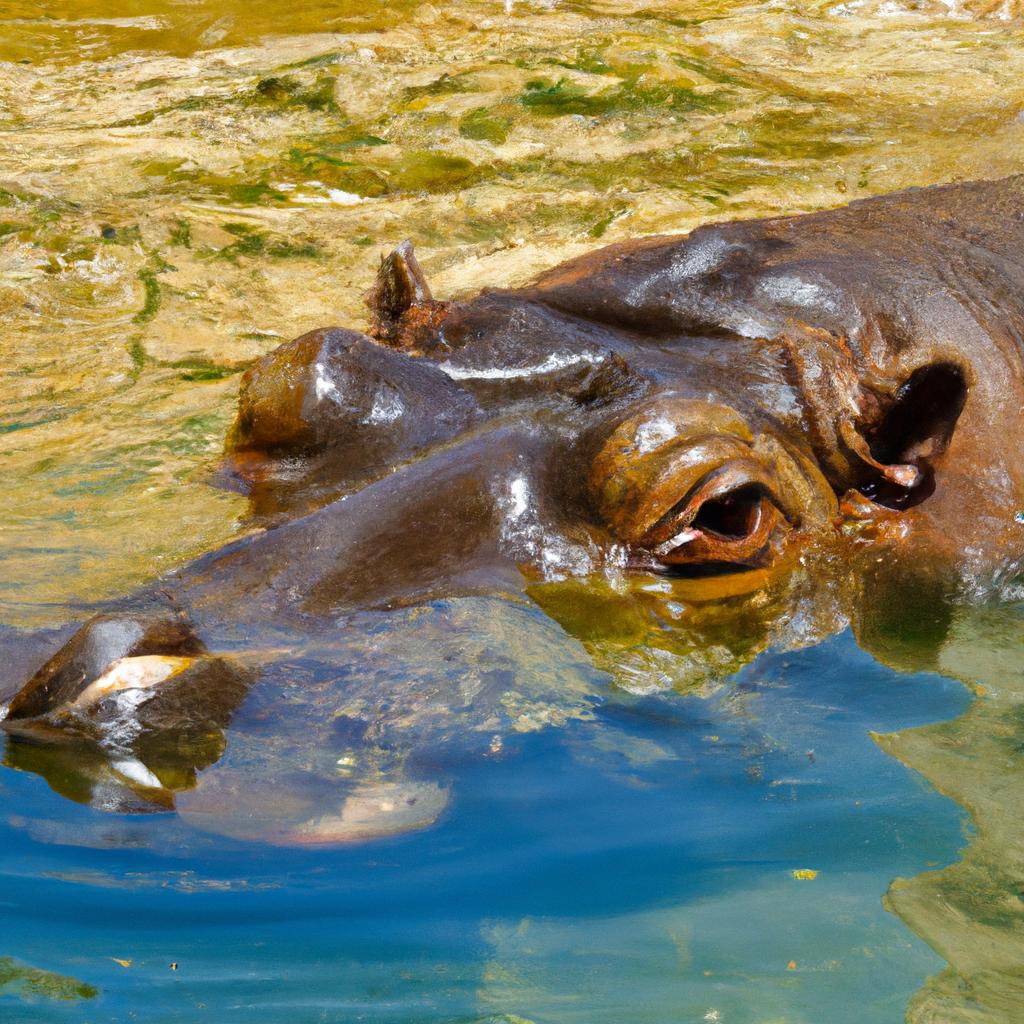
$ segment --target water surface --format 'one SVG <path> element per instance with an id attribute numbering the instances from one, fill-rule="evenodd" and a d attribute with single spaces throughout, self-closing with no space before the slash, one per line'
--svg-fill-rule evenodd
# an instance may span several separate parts
<path id="1" fill-rule="evenodd" d="M 882 667 L 844 637 L 795 655 L 765 655 L 730 684 L 706 695 L 610 699 L 587 721 L 512 739 L 499 757 L 461 764 L 453 804 L 435 828 L 402 838 L 335 851 L 292 850 L 226 841 L 163 816 L 112 819 L 58 798 L 35 775 L 6 773 L 5 806 L 18 808 L 4 823 L 0 876 L 11 951 L 23 960 L 93 983 L 101 994 L 74 1005 L 44 1001 L 18 1006 L 23 1020 L 190 1020 L 201 1007 L 214 1019 L 422 1021 L 502 1020 L 563 1021 L 896 1021 L 919 982 L 943 966 L 939 958 L 882 907 L 881 898 L 893 875 L 908 877 L 955 858 L 965 828 L 964 813 L 879 749 L 867 730 L 902 728 L 955 715 L 969 703 L 962 686 L 934 675 L 900 675 Z"/>

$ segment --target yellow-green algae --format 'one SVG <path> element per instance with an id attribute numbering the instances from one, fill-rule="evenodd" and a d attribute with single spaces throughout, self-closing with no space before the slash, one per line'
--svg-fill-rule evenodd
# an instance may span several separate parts
<path id="1" fill-rule="evenodd" d="M 278 2 L 134 0 L 115 14 L 100 0 L 5 3 L 0 20 L 0 451 L 5 502 L 0 549 L 0 621 L 34 627 L 65 620 L 75 604 L 119 593 L 238 533 L 245 509 L 241 497 L 205 486 L 231 418 L 238 369 L 276 344 L 316 325 L 363 322 L 362 299 L 382 251 L 409 236 L 441 297 L 523 281 L 536 271 L 596 244 L 648 233 L 684 231 L 704 221 L 822 208 L 897 188 L 1019 171 L 1024 153 L 1024 41 L 1019 0 L 848 0 L 844 2 L 572 2 Z M 1024 734 L 1016 669 L 1021 636 L 994 612 L 965 615 L 942 667 L 992 686 L 963 720 L 882 741 L 973 812 L 978 830 L 960 865 L 892 888 L 890 904 L 952 964 L 910 1007 L 913 1021 L 1015 1021 L 1023 1001 L 1020 893 L 1024 872 L 1015 771 Z M 593 593 L 594 615 L 609 627 L 585 638 L 595 657 L 614 656 L 651 628 L 643 605 Z M 536 595 L 558 618 L 559 592 Z"/>
<path id="2" fill-rule="evenodd" d="M 97 996 L 98 990 L 93 986 L 71 977 L 21 964 L 9 957 L 0 957 L 0 998 L 14 996 L 29 1000 L 44 999 L 66 1002 L 91 999 Z"/>
<path id="3" fill-rule="evenodd" d="M 961 610 L 938 657 L 938 670 L 966 681 L 978 694 L 968 713 L 954 721 L 877 738 L 883 748 L 923 774 L 934 786 L 969 810 L 976 830 L 964 852 L 963 859 L 944 869 L 893 883 L 886 902 L 951 965 L 925 985 L 907 1009 L 910 1024 L 1006 1024 L 1020 1019 L 1024 998 L 1024 678 L 1020 655 L 1024 646 L 1024 607 L 1011 606 Z"/>

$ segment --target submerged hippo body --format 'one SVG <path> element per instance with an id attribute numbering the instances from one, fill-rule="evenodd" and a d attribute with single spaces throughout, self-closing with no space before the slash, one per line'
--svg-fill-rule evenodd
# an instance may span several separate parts
<path id="1" fill-rule="evenodd" d="M 574 637 L 581 656 L 627 686 L 680 685 L 734 668 L 770 643 L 807 643 L 851 621 L 863 644 L 900 665 L 906 630 L 889 622 L 888 609 L 912 610 L 918 631 L 942 633 L 946 602 L 976 596 L 1017 574 L 1024 551 L 1024 254 L 1024 177 L 900 193 L 817 214 L 704 227 L 685 237 L 656 237 L 612 246 L 562 265 L 525 287 L 446 304 L 433 299 L 408 245 L 385 260 L 370 300 L 376 318 L 371 337 L 340 329 L 314 331 L 271 352 L 244 375 L 224 473 L 250 493 L 255 524 L 268 528 L 186 566 L 85 624 L 28 680 L 10 680 L 8 762 L 38 769 L 48 747 L 84 743 L 102 767 L 71 796 L 95 801 L 98 772 L 108 806 L 112 777 L 125 793 L 115 810 L 142 803 L 228 817 L 245 782 L 196 789 L 196 775 L 223 753 L 223 730 L 239 706 L 260 705 L 260 691 L 289 695 L 311 731 L 329 724 L 372 769 L 335 815 L 317 816 L 304 789 L 266 828 L 231 823 L 223 830 L 285 841 L 332 841 L 422 825 L 435 818 L 446 798 L 433 782 L 419 781 L 398 813 L 390 797 L 421 749 L 478 731 L 481 750 L 515 723 L 515 657 L 501 653 L 501 672 L 466 655 L 468 636 L 516 632 L 496 608 L 542 609 Z M 546 674 L 535 662 L 526 674 L 549 708 L 563 685 L 575 713 L 588 714 L 594 688 L 572 664 Z M 365 671 L 396 622 L 405 630 L 390 671 Z M 421 744 L 395 744 L 384 735 L 419 735 Z M 314 756 L 301 766 L 310 778 L 324 775 Z M 590 629 L 594 618 L 607 625 L 611 644 Z M 182 769 L 183 732 L 196 752 Z"/>

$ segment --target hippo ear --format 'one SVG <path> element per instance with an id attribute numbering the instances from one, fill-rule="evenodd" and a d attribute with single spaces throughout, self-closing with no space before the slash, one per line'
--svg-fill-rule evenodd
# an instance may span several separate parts
<path id="1" fill-rule="evenodd" d="M 446 304 L 435 301 L 414 253 L 411 242 L 406 240 L 382 261 L 374 286 L 366 294 L 366 300 L 374 316 L 374 322 L 370 332 L 376 339 L 392 347 L 399 348 L 415 353 L 427 353 L 437 348 L 439 343 L 438 328 L 446 313 Z"/>
<path id="2" fill-rule="evenodd" d="M 414 254 L 412 243 L 406 239 L 393 252 L 382 260 L 374 285 L 366 294 L 366 300 L 378 324 L 385 327 L 399 322 L 415 305 L 433 305 L 433 298 L 421 268 Z"/>

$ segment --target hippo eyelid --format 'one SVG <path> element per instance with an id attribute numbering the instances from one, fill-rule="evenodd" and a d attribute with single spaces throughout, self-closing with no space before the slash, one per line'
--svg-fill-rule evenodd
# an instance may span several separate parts
<path id="1" fill-rule="evenodd" d="M 744 472 L 747 467 L 738 466 L 734 463 L 725 463 L 712 470 L 691 486 L 683 496 L 648 529 L 640 542 L 643 546 L 665 543 L 665 534 L 673 535 L 688 527 L 698 516 L 703 505 L 711 501 L 720 501 L 733 494 L 743 491 L 747 496 L 773 505 L 784 518 L 789 518 L 766 481 L 758 473 Z M 728 478 L 725 486 L 719 487 L 714 485 L 723 478 Z"/>
<path id="2" fill-rule="evenodd" d="M 689 488 L 686 493 L 657 520 L 647 531 L 643 539 L 655 537 L 670 527 L 678 524 L 677 522 L 686 512 L 696 496 L 714 477 L 720 475 L 723 467 L 718 468 L 700 479 Z"/>
<path id="3" fill-rule="evenodd" d="M 704 495 L 695 495 L 690 507 L 672 528 L 678 532 L 657 546 L 647 544 L 648 549 L 667 570 L 677 570 L 681 567 L 730 566 L 735 568 L 760 564 L 782 520 L 782 515 L 777 505 L 771 500 L 765 487 L 757 483 L 749 483 Z M 679 530 L 685 521 L 689 526 Z"/>

